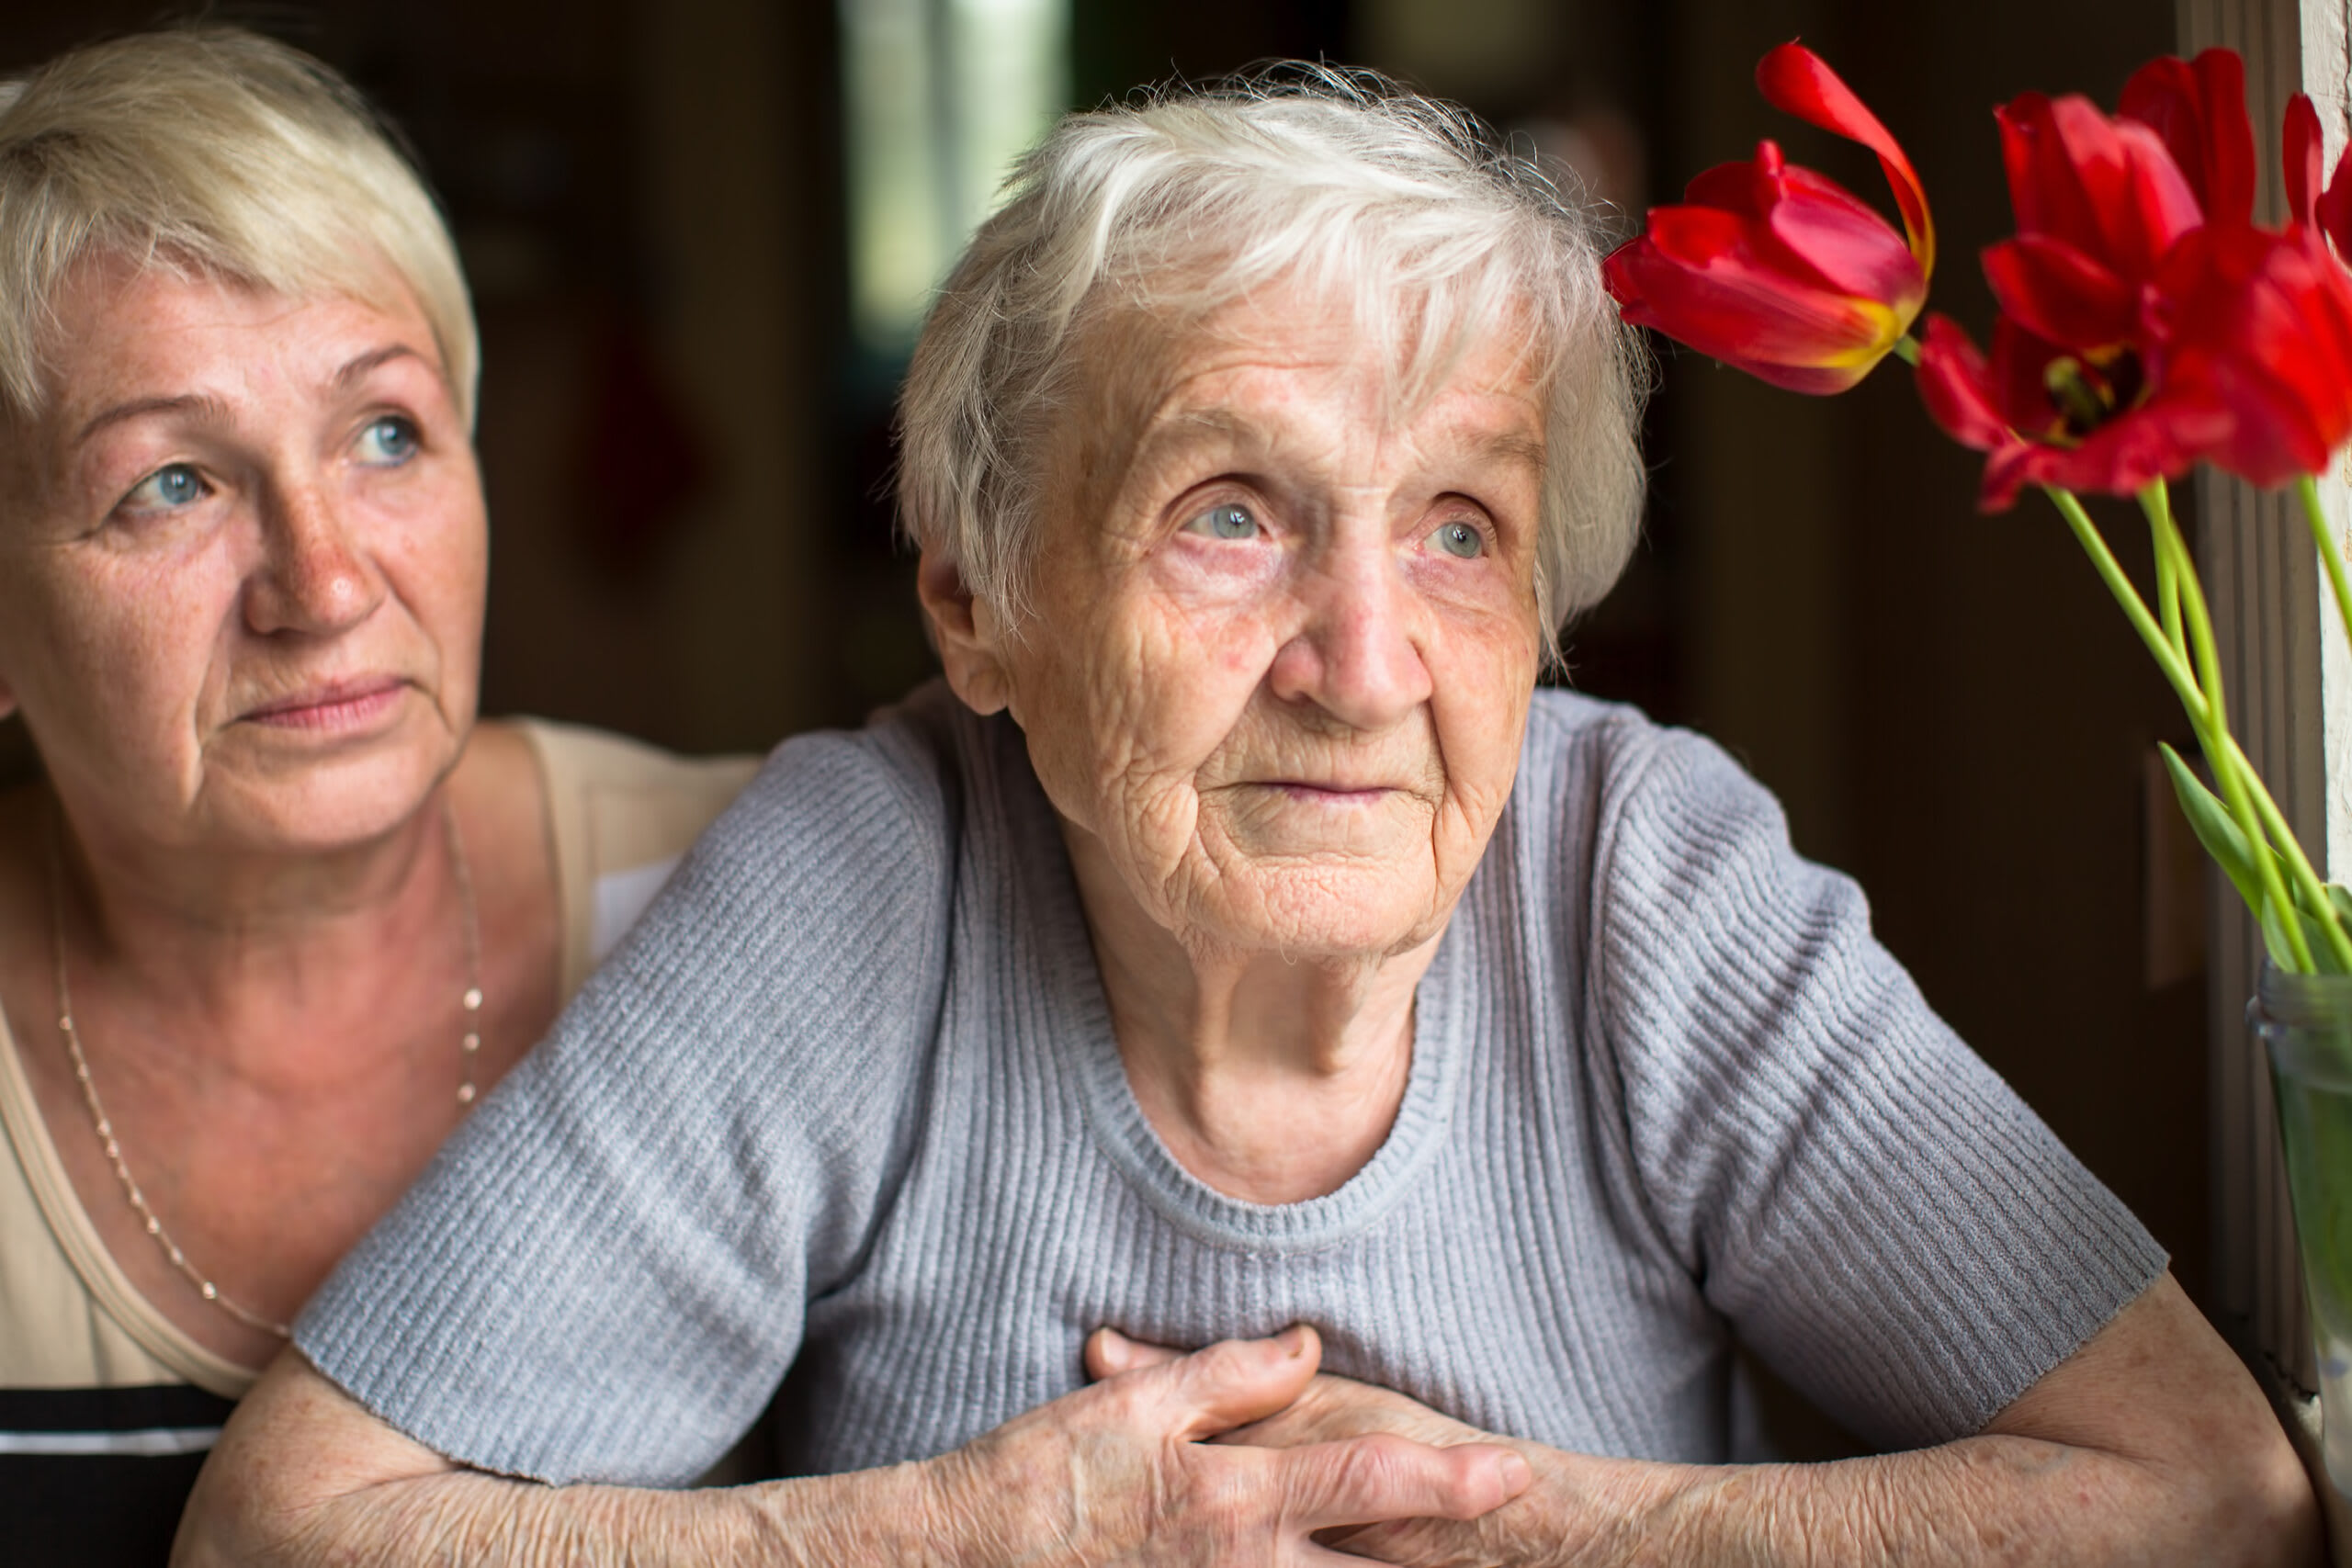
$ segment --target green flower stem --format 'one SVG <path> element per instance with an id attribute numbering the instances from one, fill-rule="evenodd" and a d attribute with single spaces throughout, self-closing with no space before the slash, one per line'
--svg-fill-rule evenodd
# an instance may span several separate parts
<path id="1" fill-rule="evenodd" d="M 2100 576 L 2176 692 L 2193 724 L 2202 732 L 2207 724 L 2208 704 L 2182 653 L 2171 643 L 2112 555 L 2098 529 L 2072 491 L 2045 486 L 2044 492 L 2065 519 Z"/>
<path id="2" fill-rule="evenodd" d="M 2218 680 L 2211 700 L 2118 563 L 2097 527 L 2074 493 L 2056 487 L 2044 487 L 2044 492 L 2064 516 L 2118 604 L 2169 681 L 2199 734 L 2226 803 L 2249 845 L 2267 895 L 2281 911 L 2279 922 L 2301 972 L 2312 972 L 2311 957 L 2274 858 L 2259 852 L 2267 839 L 2238 770 L 2245 763 L 2220 718 Z M 2202 597 L 2195 592 L 2193 568 L 2186 583 L 2192 624 L 2202 619 Z M 2158 550 L 2165 548 L 2160 527 Z M 2205 647 L 2211 648 L 2208 626 Z"/>
<path id="3" fill-rule="evenodd" d="M 2340 550 L 2332 537 L 2313 476 L 2306 474 L 2299 479 L 2297 488 L 2312 537 L 2326 572 L 2346 636 L 2352 637 L 2352 584 L 2348 584 Z"/>
<path id="4" fill-rule="evenodd" d="M 2331 947 L 2341 957 L 2352 958 L 2352 938 L 2345 938 L 2334 917 L 2325 886 L 2301 850 L 2292 829 L 2233 736 L 2226 740 L 2232 764 L 2248 786 L 2250 797 L 2271 839 L 2284 847 L 2281 852 L 2306 901 L 2304 907 L 2331 934 Z"/>
<path id="5" fill-rule="evenodd" d="M 1917 340 L 1906 333 L 1896 339 L 1891 346 L 1891 351 L 1907 365 L 1917 367 L 1920 361 L 1921 347 Z"/>
<path id="6" fill-rule="evenodd" d="M 2168 485 L 2162 478 L 2154 480 L 2138 494 L 2139 502 L 2151 522 L 2152 536 L 2158 541 L 2154 553 L 2157 579 L 2158 610 L 2167 638 L 2177 650 L 2186 650 L 2181 619 L 2178 563 L 2171 551 L 2163 547 L 2160 536 L 2164 529 L 2172 525 Z"/>
<path id="7" fill-rule="evenodd" d="M 2258 774 L 2229 730 L 2222 691 L 2222 678 L 2206 602 L 2188 544 L 2167 509 L 2151 519 L 2159 535 L 2159 549 L 2173 555 L 2189 637 L 2208 698 L 2208 721 L 2199 737 L 2223 795 L 2250 846 L 2271 845 L 2284 860 L 2303 905 L 2319 924 L 2339 965 L 2352 970 L 2352 939 L 2335 918 L 2325 888 Z M 2258 853 L 2255 856 L 2267 898 L 2277 901 L 2282 934 L 2302 972 L 2311 973 L 2309 948 L 2272 855 Z"/>

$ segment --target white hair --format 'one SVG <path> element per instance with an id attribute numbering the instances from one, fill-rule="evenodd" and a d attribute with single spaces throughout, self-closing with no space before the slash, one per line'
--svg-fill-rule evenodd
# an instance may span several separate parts
<path id="1" fill-rule="evenodd" d="M 479 360 L 476 327 L 456 250 L 430 195 L 364 98 L 327 67 L 298 51 L 243 29 L 198 26 L 135 35 L 76 49 L 0 89 L 0 399 L 18 416 L 34 416 L 45 402 L 46 355 L 68 345 L 54 344 L 56 292 L 84 259 L 107 255 L 185 276 L 213 276 L 298 298 L 331 293 L 389 305 L 388 288 L 406 287 L 432 329 L 458 412 L 470 426 Z"/>
<path id="2" fill-rule="evenodd" d="M 978 231 L 933 303 L 900 397 L 899 524 L 917 545 L 952 558 L 968 587 L 1017 624 L 1025 601 L 1042 472 L 1057 424 L 1070 414 L 1090 330 L 1142 315 L 1178 336 L 1263 287 L 1284 283 L 1347 302 L 1366 339 L 1400 346 L 1395 395 L 1408 401 L 1435 391 L 1472 345 L 1509 333 L 1548 396 L 1546 465 L 1534 592 L 1547 638 L 1603 594 L 1623 568 L 1638 532 L 1645 478 L 1636 434 L 1648 364 L 1600 284 L 1599 223 L 1467 112 L 1411 93 L 1374 73 L 1287 63 L 1206 87 L 1160 89 L 1140 103 L 1068 115 L 1015 169 L 1005 203 Z"/>

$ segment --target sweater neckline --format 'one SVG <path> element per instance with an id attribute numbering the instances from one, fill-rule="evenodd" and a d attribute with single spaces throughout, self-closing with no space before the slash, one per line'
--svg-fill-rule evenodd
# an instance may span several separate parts
<path id="1" fill-rule="evenodd" d="M 1021 782 L 1005 802 L 1014 818 L 1013 841 L 1038 843 L 1048 853 L 1014 856 L 1014 874 L 1035 869 L 1041 918 L 1031 928 L 1045 947 L 1038 971 L 1055 977 L 1057 1004 L 1047 1033 L 1083 1104 L 1089 1129 L 1105 1156 L 1143 1201 L 1180 1231 L 1206 1245 L 1253 1253 L 1298 1254 L 1339 1246 L 1377 1224 L 1407 1195 L 1444 1146 L 1453 1113 L 1467 1000 L 1464 976 L 1473 964 L 1469 898 L 1459 901 L 1415 993 L 1410 1062 L 1405 1092 L 1390 1131 L 1372 1157 L 1335 1191 L 1293 1203 L 1264 1204 L 1222 1193 L 1182 1168 L 1152 1126 L 1136 1100 L 1120 1054 L 1091 936 L 1057 816 L 1027 762 L 1025 739 L 1009 723 L 1002 739 Z"/>

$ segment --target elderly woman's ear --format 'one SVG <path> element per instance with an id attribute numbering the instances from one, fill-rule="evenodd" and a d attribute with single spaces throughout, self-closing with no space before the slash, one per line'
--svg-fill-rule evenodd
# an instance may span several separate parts
<path id="1" fill-rule="evenodd" d="M 1001 653 L 1002 625 L 993 606 L 973 594 L 957 564 L 940 550 L 926 547 L 921 555 L 918 571 L 918 595 L 931 626 L 946 680 L 961 701 L 978 714 L 989 715 L 1008 707 L 1012 696 L 1007 671 Z"/>

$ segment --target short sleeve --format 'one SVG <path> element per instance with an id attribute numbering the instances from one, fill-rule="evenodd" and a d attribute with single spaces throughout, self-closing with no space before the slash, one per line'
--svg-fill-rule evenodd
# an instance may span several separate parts
<path id="1" fill-rule="evenodd" d="M 806 1299 L 847 1274 L 905 1156 L 914 1090 L 937 997 L 953 855 L 948 769 L 904 728 L 788 741 L 698 843 L 608 965 L 592 977 L 545 1042 L 485 1100 L 395 1211 L 356 1249 L 300 1318 L 295 1342 L 318 1368 L 379 1416 L 446 1456 L 482 1469 L 552 1481 L 680 1485 L 707 1469 L 757 1416 L 797 1350 Z"/>
<path id="2" fill-rule="evenodd" d="M 2064 1146 L 2020 1099 L 1933 1013 L 1906 973 L 1872 937 L 1865 898 L 1851 880 L 1795 855 L 1772 797 L 1713 745 L 1688 733 L 1644 728 L 1603 802 L 1593 962 L 1602 1032 L 1622 1084 L 1633 1156 L 1655 1222 L 1713 1305 L 1769 1363 L 1857 1434 L 1890 1449 L 1943 1441 L 1973 1432 L 2079 1346 L 2159 1275 L 2166 1259 L 2142 1225 Z"/>

